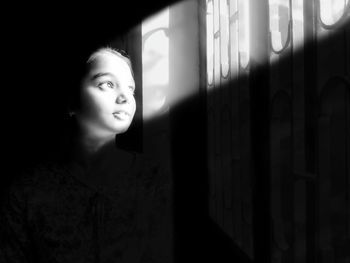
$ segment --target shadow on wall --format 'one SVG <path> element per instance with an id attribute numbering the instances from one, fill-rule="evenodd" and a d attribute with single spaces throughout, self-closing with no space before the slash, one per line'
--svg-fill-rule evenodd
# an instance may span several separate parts
<path id="1" fill-rule="evenodd" d="M 319 262 L 331 260 L 348 261 L 350 255 L 346 248 L 350 243 L 349 192 L 349 160 L 350 76 L 348 55 L 350 50 L 349 43 L 349 22 L 332 35 L 317 42 L 307 42 L 303 48 L 283 57 L 279 61 L 250 72 L 247 85 L 245 79 L 240 78 L 225 84 L 207 94 L 201 94 L 184 100 L 172 108 L 171 115 L 173 178 L 175 185 L 175 238 L 178 262 L 185 258 L 221 260 L 229 262 L 238 257 L 243 261 L 250 262 L 245 253 L 249 243 L 254 245 L 255 262 L 292 262 L 299 259 L 305 262 Z M 240 162 L 239 169 L 235 171 L 233 149 L 235 141 L 240 141 L 240 158 L 248 163 Z M 207 121 L 208 107 L 206 102 L 212 99 L 216 102 L 212 105 L 216 120 L 209 125 Z M 225 204 L 227 197 L 235 205 L 240 204 L 240 212 Z M 225 109 L 229 108 L 230 124 L 225 122 Z M 214 217 L 208 213 L 212 200 L 215 208 Z M 251 226 L 244 211 L 252 210 Z M 259 88 L 269 93 L 262 97 L 257 96 Z M 270 81 L 270 75 L 277 72 L 278 80 Z M 235 113 L 233 101 L 239 103 L 239 111 Z M 210 162 L 215 162 L 214 172 L 209 170 Z M 208 129 L 215 129 L 207 141 Z M 262 136 L 261 128 L 268 132 L 268 137 Z M 232 164 L 225 166 L 226 159 L 232 160 Z M 243 191 L 251 189 L 250 197 Z M 235 125 L 238 125 L 238 134 L 234 133 Z M 249 132 L 248 136 L 244 132 L 247 125 Z M 252 198 L 252 203 L 247 202 L 246 198 Z M 208 180 L 213 172 L 214 180 Z M 234 226 L 229 225 L 228 221 L 235 222 Z M 209 143 L 213 143 L 215 148 L 210 148 Z M 256 167 L 267 167 L 258 171 Z M 236 100 L 233 94 L 240 94 Z M 212 196 L 213 189 L 217 192 Z M 237 187 L 236 182 L 242 187 Z"/>

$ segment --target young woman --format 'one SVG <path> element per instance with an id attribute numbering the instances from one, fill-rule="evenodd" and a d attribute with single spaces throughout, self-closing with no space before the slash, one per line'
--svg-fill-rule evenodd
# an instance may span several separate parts
<path id="1" fill-rule="evenodd" d="M 38 166 L 34 171 L 23 176 L 12 185 L 2 207 L 0 218 L 0 262 L 75 262 L 171 262 L 169 233 L 170 189 L 169 180 L 158 166 L 146 161 L 139 154 L 118 149 L 115 142 L 120 134 L 128 130 L 135 114 L 136 104 L 134 96 L 135 84 L 130 60 L 120 52 L 109 48 L 103 48 L 93 52 L 88 59 L 72 106 L 70 115 L 75 119 L 75 126 L 66 155 L 65 162 L 54 162 Z"/>

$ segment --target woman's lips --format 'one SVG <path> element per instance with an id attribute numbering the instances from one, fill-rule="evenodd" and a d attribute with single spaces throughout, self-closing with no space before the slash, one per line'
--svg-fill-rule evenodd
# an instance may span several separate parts
<path id="1" fill-rule="evenodd" d="M 122 120 L 129 118 L 130 115 L 126 112 L 124 111 L 116 111 L 118 112 L 114 112 L 113 115 L 115 118 Z"/>

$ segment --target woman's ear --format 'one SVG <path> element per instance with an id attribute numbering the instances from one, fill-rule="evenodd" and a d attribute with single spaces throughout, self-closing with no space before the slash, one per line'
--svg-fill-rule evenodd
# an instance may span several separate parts
<path id="1" fill-rule="evenodd" d="M 67 106 L 65 111 L 66 117 L 67 115 L 70 119 L 71 118 L 75 115 L 76 115 L 76 111 L 72 108 L 74 107 Z"/>

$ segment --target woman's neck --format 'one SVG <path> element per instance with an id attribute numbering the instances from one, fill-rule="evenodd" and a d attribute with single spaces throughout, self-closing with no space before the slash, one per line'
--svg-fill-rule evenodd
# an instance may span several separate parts
<path id="1" fill-rule="evenodd" d="M 111 150 L 115 147 L 115 135 L 101 137 L 87 133 L 79 132 L 75 135 L 75 139 L 72 153 L 74 159 L 85 166 L 89 166 L 97 160 L 100 155 L 105 152 Z"/>
<path id="2" fill-rule="evenodd" d="M 100 138 L 98 137 L 90 136 L 86 134 L 81 136 L 78 140 L 79 145 L 86 154 L 87 155 L 92 156 L 96 154 L 102 149 L 108 145 L 110 145 L 114 142 L 115 136 L 105 137 Z"/>

